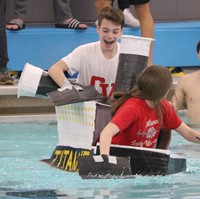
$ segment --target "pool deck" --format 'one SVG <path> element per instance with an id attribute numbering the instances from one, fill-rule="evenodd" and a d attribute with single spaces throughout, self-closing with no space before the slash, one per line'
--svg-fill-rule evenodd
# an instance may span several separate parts
<path id="1" fill-rule="evenodd" d="M 22 30 L 17 32 L 13 31 L 7 31 L 8 41 L 8 53 L 10 59 L 8 65 L 10 71 L 22 71 L 25 64 L 28 62 L 45 70 L 47 70 L 51 65 L 70 52 L 76 47 L 82 44 L 98 40 L 98 35 L 95 27 L 91 27 L 84 31 L 80 31 L 64 29 L 59 29 L 49 26 L 29 26 Z M 161 64 L 166 67 L 172 66 L 175 67 L 181 67 L 184 71 L 184 73 L 190 73 L 200 68 L 200 63 L 195 52 L 197 41 L 199 41 L 200 29 L 200 21 L 188 21 L 190 22 L 155 23 L 155 35 L 153 63 L 157 64 Z M 55 114 L 55 107 L 49 99 L 45 99 L 24 97 L 17 98 L 17 88 L 18 80 L 15 80 L 15 85 L 11 86 L 0 86 L 0 116 L 4 116 L 36 114 Z M 140 36 L 140 29 L 138 28 L 133 29 L 126 27 L 124 29 L 124 34 L 129 35 L 133 35 Z M 173 76 L 173 84 L 176 85 L 180 77 Z"/>
<path id="2" fill-rule="evenodd" d="M 35 122 L 40 123 L 41 121 L 41 123 L 45 122 L 52 123 L 56 122 L 56 114 L 54 113 L 49 114 L 47 113 L 34 114 L 30 113 L 28 114 L 24 114 L 18 115 L 20 114 L 10 115 L 0 115 L 0 123 L 11 123 L 15 122 L 13 123 L 30 122 Z"/>
<path id="3" fill-rule="evenodd" d="M 40 114 L 55 114 L 55 108 L 52 102 L 48 99 L 35 98 L 27 97 L 23 97 L 17 98 L 17 94 L 18 88 L 17 89 L 18 80 L 15 80 L 15 84 L 11 86 L 5 86 L 1 85 L 0 88 L 0 116 L 13 116 L 19 114 L 17 115 Z"/>
<path id="4" fill-rule="evenodd" d="M 21 115 L 22 117 L 21 119 L 23 120 L 23 115 L 27 115 L 25 117 L 31 114 L 31 115 L 35 115 L 35 118 L 37 118 L 37 115 L 50 117 L 48 116 L 52 114 L 54 118 L 55 116 L 55 108 L 52 102 L 48 99 L 37 98 L 27 97 L 23 97 L 17 98 L 17 94 L 18 88 L 17 89 L 18 80 L 15 80 L 15 85 L 11 86 L 0 86 L 0 119 L 2 122 L 5 118 L 3 119 L 4 116 L 9 117 L 12 121 L 12 119 L 16 120 L 16 115 Z M 187 74 L 199 69 L 200 68 L 196 68 L 192 67 L 194 68 L 183 68 L 184 73 Z M 173 78 L 173 82 L 174 88 L 179 80 L 180 76 L 172 76 Z M 173 95 L 173 90 L 171 90 L 169 98 Z M 27 120 L 27 118 L 24 118 L 25 119 Z"/>

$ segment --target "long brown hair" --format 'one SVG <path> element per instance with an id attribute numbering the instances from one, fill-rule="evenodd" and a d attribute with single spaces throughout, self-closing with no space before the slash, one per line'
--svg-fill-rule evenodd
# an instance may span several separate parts
<path id="1" fill-rule="evenodd" d="M 120 106 L 129 98 L 137 98 L 154 101 L 157 105 L 157 109 L 159 116 L 162 122 L 162 115 L 160 107 L 160 99 L 162 99 L 166 94 L 170 87 L 172 83 L 172 77 L 170 71 L 166 68 L 162 66 L 158 65 L 151 65 L 143 70 L 139 75 L 137 79 L 136 84 L 128 93 L 114 93 L 111 101 L 112 115 L 114 115 Z"/>

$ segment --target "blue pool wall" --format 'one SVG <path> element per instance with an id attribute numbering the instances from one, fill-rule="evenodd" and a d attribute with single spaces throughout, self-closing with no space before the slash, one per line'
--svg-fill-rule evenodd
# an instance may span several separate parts
<path id="1" fill-rule="evenodd" d="M 21 71 L 27 62 L 37 66 L 46 70 L 53 64 L 66 55 L 79 45 L 98 40 L 98 35 L 95 27 L 90 27 L 86 30 L 75 30 L 54 28 L 54 26 L 30 26 L 20 31 L 11 31 L 7 30 L 9 61 L 8 63 L 10 70 L 17 71 Z M 200 38 L 200 21 L 196 21 L 192 22 L 179 22 L 155 23 L 155 36 L 153 58 L 153 64 L 160 64 L 167 67 L 169 66 L 192 67 L 200 66 L 200 62 L 197 57 L 196 50 L 196 45 Z M 140 28 L 134 28 L 125 27 L 123 34 L 130 35 L 140 36 Z"/>

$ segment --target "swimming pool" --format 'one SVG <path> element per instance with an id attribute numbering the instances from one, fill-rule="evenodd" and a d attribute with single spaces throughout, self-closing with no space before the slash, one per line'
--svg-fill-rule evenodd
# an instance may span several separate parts
<path id="1" fill-rule="evenodd" d="M 76 173 L 72 173 L 53 168 L 38 160 L 49 158 L 57 143 L 57 129 L 56 122 L 52 121 L 41 121 L 39 122 L 16 122 L 12 123 L 4 122 L 0 123 L 0 198 L 19 198 L 19 196 L 26 198 L 89 198 L 94 198 L 98 199 L 107 198 L 117 198 L 121 199 L 138 198 L 159 198 L 172 199 L 170 198 L 193 199 L 200 198 L 200 154 L 199 145 L 187 142 L 177 134 L 173 132 L 172 143 L 170 149 L 173 152 L 178 152 L 186 154 L 187 160 L 187 170 L 186 172 L 165 176 L 137 176 L 131 179 L 96 179 L 84 180 Z"/>

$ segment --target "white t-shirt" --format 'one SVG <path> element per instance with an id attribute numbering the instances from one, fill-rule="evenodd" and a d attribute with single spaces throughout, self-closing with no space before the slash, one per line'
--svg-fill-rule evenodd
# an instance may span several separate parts
<path id="1" fill-rule="evenodd" d="M 72 75 L 78 72 L 77 83 L 87 86 L 92 85 L 90 86 L 95 86 L 96 89 L 104 96 L 111 96 L 113 92 L 116 75 L 118 66 L 119 55 L 120 49 L 120 45 L 118 42 L 118 47 L 116 55 L 113 58 L 109 59 L 105 58 L 100 47 L 100 41 L 96 42 L 93 42 L 88 44 L 82 45 L 78 47 L 73 51 L 62 59 L 68 66 L 70 71 L 69 71 L 71 76 Z"/>

